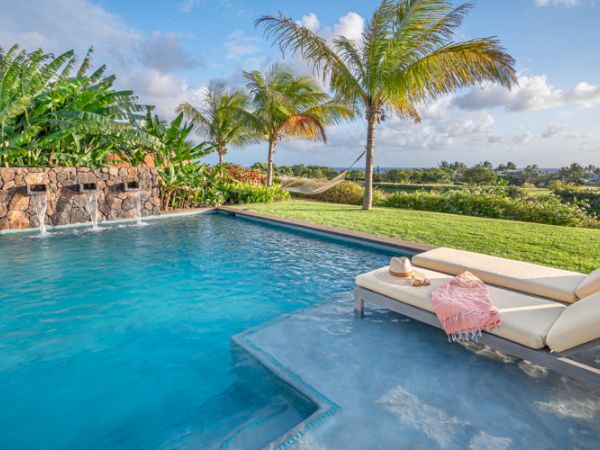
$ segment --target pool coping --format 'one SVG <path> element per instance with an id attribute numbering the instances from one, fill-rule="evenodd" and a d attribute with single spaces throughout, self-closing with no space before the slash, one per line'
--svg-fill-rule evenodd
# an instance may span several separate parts
<path id="1" fill-rule="evenodd" d="M 259 221 L 276 223 L 284 226 L 313 232 L 319 234 L 333 235 L 341 238 L 365 243 L 377 246 L 418 252 L 422 252 L 434 249 L 437 247 L 394 238 L 380 236 L 369 233 L 343 229 L 329 226 L 264 214 L 239 208 L 227 206 L 214 207 L 216 211 Z"/>
<path id="2" fill-rule="evenodd" d="M 295 313 L 287 313 L 279 316 L 262 324 L 258 325 L 231 337 L 232 343 L 238 346 L 283 382 L 287 384 L 314 403 L 317 407 L 315 412 L 271 442 L 264 448 L 282 450 L 287 448 L 295 443 L 323 421 L 339 411 L 339 406 L 301 378 L 302 377 L 283 365 L 274 357 L 253 343 L 249 338 L 261 330 L 286 319 Z"/>

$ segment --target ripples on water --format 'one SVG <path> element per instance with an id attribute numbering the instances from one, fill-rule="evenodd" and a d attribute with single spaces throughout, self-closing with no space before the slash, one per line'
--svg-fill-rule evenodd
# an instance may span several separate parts
<path id="1" fill-rule="evenodd" d="M 81 229 L 51 232 L 46 235 L 0 235 L 0 449 L 34 448 L 57 449 L 109 448 L 204 447 L 218 443 L 265 408 L 270 410 L 284 405 L 280 388 L 258 369 L 248 372 L 249 361 L 241 363 L 231 355 L 230 337 L 254 325 L 353 288 L 355 274 L 384 265 L 390 256 L 214 214 L 152 222 L 144 227 L 130 225 L 99 228 L 102 232 Z M 288 414 L 298 422 L 306 410 Z"/>

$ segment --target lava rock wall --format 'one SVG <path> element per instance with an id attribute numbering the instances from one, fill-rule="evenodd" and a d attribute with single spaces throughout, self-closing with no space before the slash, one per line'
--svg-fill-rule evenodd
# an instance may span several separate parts
<path id="1" fill-rule="evenodd" d="M 86 194 L 78 191 L 79 184 L 95 184 L 97 189 L 96 193 L 97 203 L 97 221 L 131 218 L 137 215 L 136 196 L 139 196 L 141 216 L 160 215 L 160 197 L 158 179 L 158 174 L 155 168 L 142 166 L 143 167 L 111 167 L 98 169 L 82 168 L 0 168 L 0 230 L 31 228 L 39 227 L 37 203 L 33 197 L 37 195 L 47 195 L 47 208 L 44 221 L 47 226 L 91 222 L 91 217 L 86 204 Z M 46 193 L 38 193 L 28 194 L 27 186 L 45 185 Z M 123 184 L 129 182 L 139 182 L 139 191 L 124 191 Z"/>

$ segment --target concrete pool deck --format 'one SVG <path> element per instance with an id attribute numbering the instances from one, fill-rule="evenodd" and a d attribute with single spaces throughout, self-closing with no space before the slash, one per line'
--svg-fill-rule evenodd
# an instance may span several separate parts
<path id="1" fill-rule="evenodd" d="M 576 382 L 524 361 L 519 361 L 478 345 L 449 344 L 441 331 L 391 312 L 370 309 L 364 321 L 353 317 L 351 292 L 241 334 L 235 341 L 254 354 L 259 350 L 262 360 L 278 366 L 278 371 L 319 398 L 320 412 L 293 430 L 271 447 L 309 449 L 472 448 L 557 448 L 558 441 L 571 448 L 593 448 L 600 438 L 600 393 Z"/>

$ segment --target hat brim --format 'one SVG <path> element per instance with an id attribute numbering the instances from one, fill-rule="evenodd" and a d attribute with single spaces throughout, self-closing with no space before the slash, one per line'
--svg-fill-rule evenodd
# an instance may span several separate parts
<path id="1" fill-rule="evenodd" d="M 375 272 L 375 277 L 384 282 L 390 284 L 401 286 L 412 286 L 414 279 L 419 277 L 426 278 L 421 274 L 419 272 L 415 271 L 413 275 L 409 277 L 402 277 L 391 275 L 389 272 L 389 267 L 385 267 Z"/>

